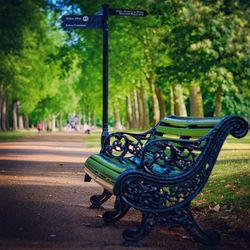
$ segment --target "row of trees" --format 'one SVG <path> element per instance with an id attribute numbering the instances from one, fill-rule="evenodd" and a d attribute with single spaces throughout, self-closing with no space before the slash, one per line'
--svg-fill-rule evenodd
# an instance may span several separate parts
<path id="1" fill-rule="evenodd" d="M 167 114 L 198 116 L 218 116 L 235 113 L 250 117 L 250 89 L 249 18 L 249 2 L 242 0 L 218 0 L 214 1 L 192 0 L 188 1 L 180 0 L 134 1 L 130 0 L 125 3 L 109 2 L 111 8 L 146 9 L 150 14 L 147 18 L 124 17 L 109 17 L 109 113 L 110 123 L 118 128 L 122 126 L 141 128 L 147 128 Z M 65 32 L 60 29 L 59 19 L 62 14 L 69 13 L 92 15 L 100 8 L 104 1 L 99 0 L 94 3 L 71 1 L 69 6 L 61 0 L 60 5 L 48 2 L 22 1 L 14 0 L 3 3 L 0 11 L 1 25 L 0 30 L 2 39 L 0 43 L 1 48 L 0 83 L 0 111 L 1 128 L 5 130 L 8 124 L 15 129 L 44 120 L 49 124 L 58 120 L 58 126 L 62 127 L 70 113 L 80 113 L 81 121 L 100 125 L 102 116 L 102 35 L 100 30 L 77 30 Z"/>
<path id="2" fill-rule="evenodd" d="M 29 128 L 32 123 L 35 124 L 40 120 L 52 119 L 55 116 L 60 117 L 60 113 L 64 113 L 71 109 L 71 104 L 75 98 L 75 94 L 74 86 L 79 76 L 80 72 L 77 55 L 72 51 L 64 49 L 66 39 L 66 35 L 57 27 L 53 24 L 53 13 L 46 2 L 40 1 L 24 0 L 26 1 L 1 1 L 0 16 L 0 34 L 1 38 L 0 45 L 0 113 L 1 129 L 4 130 L 11 128 L 16 129 Z"/>

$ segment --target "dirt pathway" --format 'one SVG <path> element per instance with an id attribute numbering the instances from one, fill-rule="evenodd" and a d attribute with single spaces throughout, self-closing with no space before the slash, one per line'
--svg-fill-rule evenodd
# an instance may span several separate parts
<path id="1" fill-rule="evenodd" d="M 122 231 L 129 226 L 139 222 L 139 214 L 132 210 L 124 219 L 115 225 L 107 227 L 102 224 L 101 214 L 104 210 L 95 210 L 89 209 L 89 198 L 92 194 L 100 193 L 102 189 L 95 183 L 84 183 L 83 178 L 82 166 L 85 159 L 98 149 L 86 149 L 84 136 L 76 133 L 66 134 L 53 133 L 38 135 L 15 142 L 0 143 L 0 249 L 128 249 L 121 246 L 122 241 Z M 157 227 L 141 244 L 141 249 L 204 249 L 204 247 L 195 243 L 183 233 L 167 231 Z M 239 249 L 239 243 L 225 240 L 215 249 Z M 114 201 L 113 198 L 105 204 L 105 209 L 111 209 Z"/>

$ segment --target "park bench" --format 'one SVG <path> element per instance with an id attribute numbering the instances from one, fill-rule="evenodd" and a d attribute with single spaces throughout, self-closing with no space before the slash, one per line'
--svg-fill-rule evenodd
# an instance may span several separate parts
<path id="1" fill-rule="evenodd" d="M 142 214 L 142 219 L 139 226 L 128 229 L 123 232 L 123 236 L 126 242 L 136 242 L 144 238 L 157 224 L 169 228 L 181 225 L 193 239 L 204 244 L 216 244 L 221 240 L 218 232 L 214 230 L 204 230 L 195 220 L 191 211 L 191 201 L 201 192 L 209 177 L 221 148 L 226 138 L 230 134 L 236 138 L 241 138 L 247 134 L 249 127 L 248 122 L 241 116 L 234 115 L 221 118 L 192 118 L 172 116 L 167 116 L 151 129 L 144 133 L 139 134 L 122 132 L 111 133 L 105 140 L 100 153 L 90 156 L 85 163 L 86 180 L 92 178 L 104 188 L 102 195 L 95 195 L 90 198 L 92 208 L 98 208 L 114 194 L 116 198 L 114 209 L 103 214 L 104 223 L 114 223 L 123 217 L 131 207 L 139 210 Z"/>

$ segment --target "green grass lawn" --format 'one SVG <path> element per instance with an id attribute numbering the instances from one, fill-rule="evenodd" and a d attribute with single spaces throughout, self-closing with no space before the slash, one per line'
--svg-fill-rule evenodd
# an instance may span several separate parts
<path id="1" fill-rule="evenodd" d="M 36 132 L 32 131 L 4 131 L 6 132 L 1 131 L 0 134 L 0 142 L 4 142 L 15 141 L 15 140 L 30 136 L 34 134 Z"/>
<path id="2" fill-rule="evenodd" d="M 236 210 L 243 209 L 250 209 L 250 132 L 245 138 L 241 139 L 236 139 L 229 137 L 225 143 L 220 153 L 216 164 L 208 182 L 202 192 L 197 199 L 197 204 L 201 203 L 199 204 L 202 206 L 219 204 L 222 207 L 230 207 Z"/>

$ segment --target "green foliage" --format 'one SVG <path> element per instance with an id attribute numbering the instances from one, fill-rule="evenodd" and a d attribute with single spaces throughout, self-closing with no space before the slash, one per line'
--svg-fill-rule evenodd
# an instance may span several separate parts
<path id="1" fill-rule="evenodd" d="M 204 99 L 214 98 L 215 93 L 219 84 L 222 84 L 224 93 L 223 106 L 223 114 L 236 113 L 240 113 L 248 107 L 246 101 L 247 100 L 245 87 L 249 84 L 249 63 L 250 59 L 249 42 L 249 6 L 243 1 L 203 1 L 193 0 L 191 1 L 164 1 L 159 5 L 155 3 L 154 10 L 156 14 L 158 13 L 170 17 L 171 23 L 171 29 L 164 34 L 163 39 L 167 46 L 166 53 L 171 57 L 171 64 L 161 66 L 158 71 L 161 81 L 176 82 L 189 85 L 193 79 L 200 81 L 203 91 Z M 212 100 L 205 100 L 209 105 L 205 106 L 205 110 L 210 112 Z M 162 18 L 162 25 L 169 22 Z M 208 93 L 212 93 L 212 95 L 204 95 Z M 237 105 L 240 99 L 240 105 Z"/>
<path id="2" fill-rule="evenodd" d="M 110 122 L 114 121 L 113 112 L 113 104 L 118 103 L 122 120 L 126 122 L 126 96 L 143 83 L 151 118 L 153 115 L 150 82 L 155 82 L 164 94 L 164 99 L 168 107 L 169 86 L 180 82 L 184 88 L 184 95 L 188 97 L 188 87 L 193 80 L 199 82 L 202 88 L 206 116 L 214 114 L 214 103 L 217 87 L 221 84 L 223 89 L 222 110 L 223 114 L 235 113 L 244 115 L 250 118 L 249 84 L 250 74 L 249 66 L 250 56 L 249 41 L 249 5 L 247 1 L 240 0 L 234 1 L 225 0 L 213 1 L 192 0 L 188 1 L 163 0 L 155 1 L 132 1 L 120 2 L 112 0 L 108 4 L 113 8 L 144 9 L 149 12 L 149 16 L 144 18 L 109 16 L 109 112 Z M 74 11 L 90 15 L 101 9 L 104 0 L 99 0 L 90 4 L 88 1 L 72 1 L 49 8 L 45 1 L 1 1 L 0 16 L 0 61 L 0 86 L 3 86 L 3 94 L 9 97 L 9 102 L 20 100 L 22 112 L 30 115 L 34 121 L 41 120 L 60 113 L 79 113 L 94 116 L 98 122 L 102 117 L 102 35 L 100 29 L 84 30 L 62 31 L 59 24 L 60 16 L 66 12 L 70 14 Z"/>

